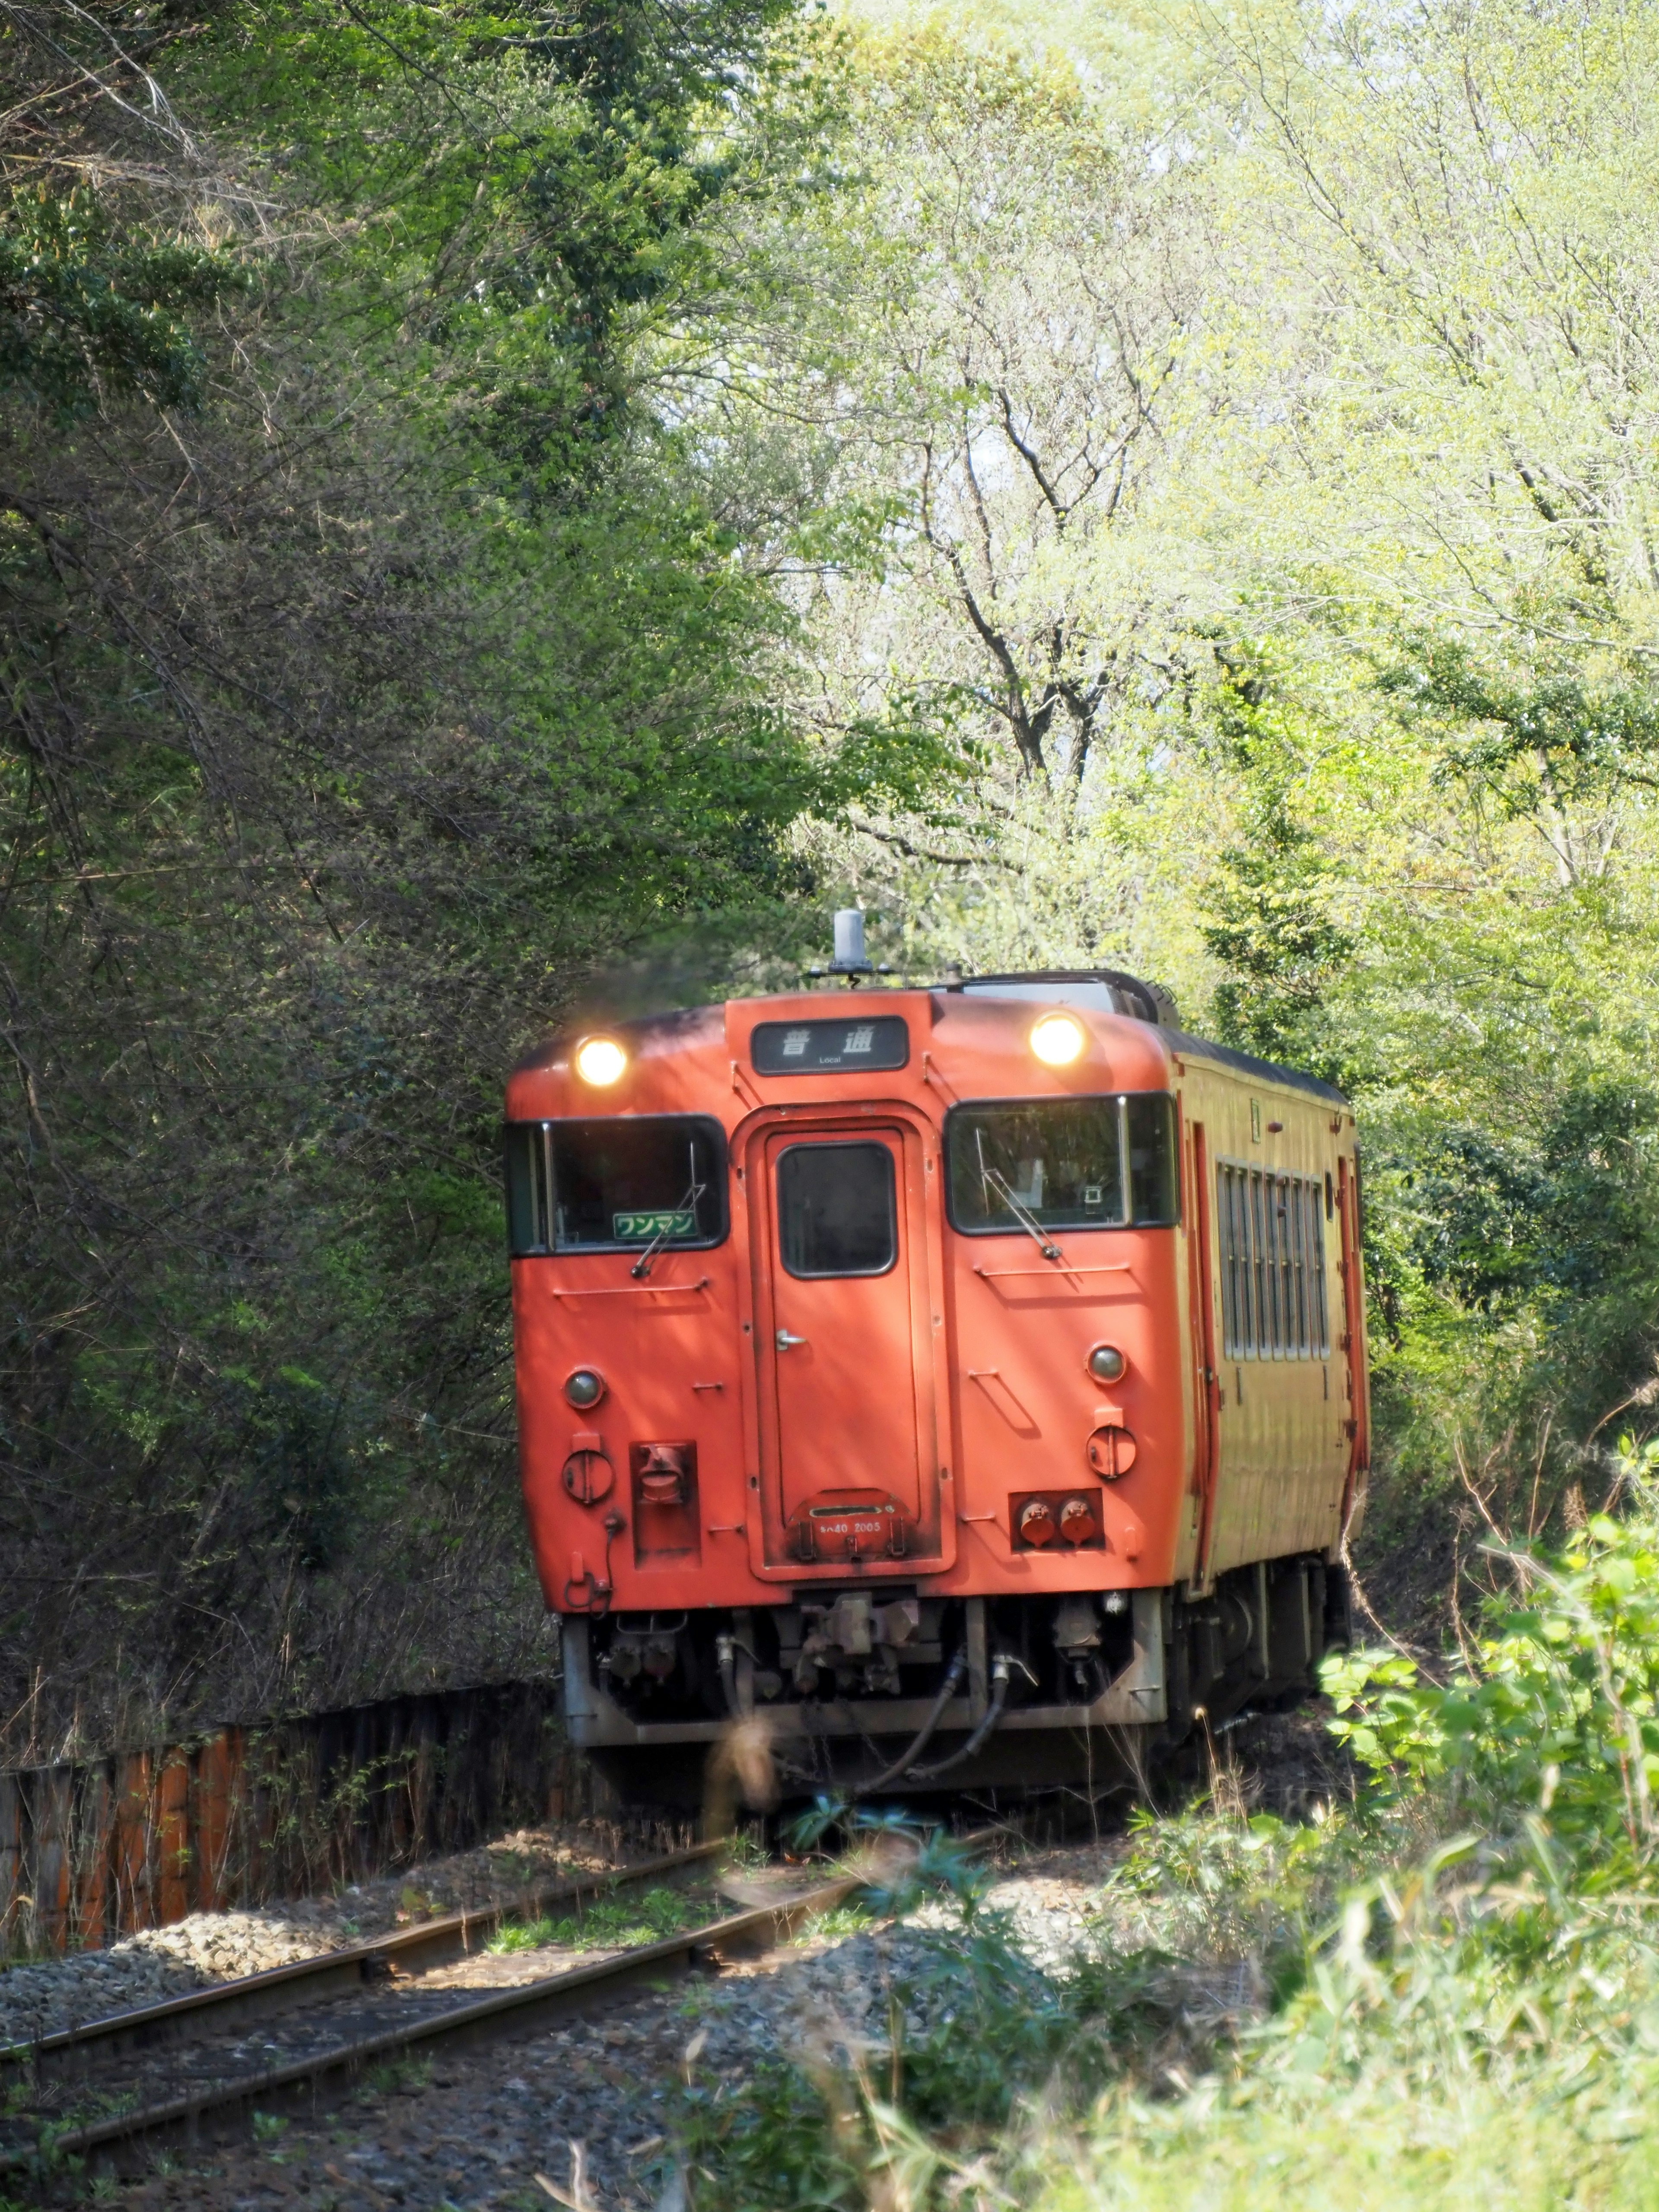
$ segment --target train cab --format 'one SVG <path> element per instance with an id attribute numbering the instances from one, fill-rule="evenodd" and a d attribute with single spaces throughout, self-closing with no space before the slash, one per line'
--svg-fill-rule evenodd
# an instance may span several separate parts
<path id="1" fill-rule="evenodd" d="M 1368 1429 L 1355 1121 L 1328 1084 L 1185 1035 L 1162 992 L 1112 970 L 958 979 L 931 988 L 874 988 L 859 952 L 824 988 L 702 1006 L 555 1037 L 508 1084 L 505 1143 L 523 1481 L 531 1541 L 547 1603 L 561 1616 L 568 1731 L 627 1802 L 696 1803 L 708 1755 L 741 1725 L 781 1792 L 1033 1788 L 1101 1778 L 1245 1707 L 1299 1695 L 1342 1615 L 1342 1554 L 1363 1504 Z"/>

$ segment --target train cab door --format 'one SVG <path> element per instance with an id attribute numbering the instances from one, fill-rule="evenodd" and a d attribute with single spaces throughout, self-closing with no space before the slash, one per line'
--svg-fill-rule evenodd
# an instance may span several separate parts
<path id="1" fill-rule="evenodd" d="M 768 1132 L 762 1145 L 768 1226 L 756 1249 L 766 1565 L 776 1568 L 902 1571 L 939 1556 L 940 1518 L 926 1228 L 916 1133 L 862 1124 Z"/>

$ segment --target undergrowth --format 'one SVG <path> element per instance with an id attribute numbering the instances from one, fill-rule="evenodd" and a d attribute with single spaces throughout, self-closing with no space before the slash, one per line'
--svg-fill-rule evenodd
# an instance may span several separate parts
<path id="1" fill-rule="evenodd" d="M 549 1947 L 574 1949 L 629 1948 L 656 1942 L 695 1924 L 702 1916 L 695 1903 L 676 1892 L 659 1887 L 636 1899 L 602 1899 L 576 1915 L 556 1919 L 544 1917 L 507 1923 L 489 1942 L 488 1950 L 497 1956 Z"/>
<path id="2" fill-rule="evenodd" d="M 934 1839 L 890 1911 L 936 1902 L 891 1949 L 885 2033 L 838 2050 L 808 2021 L 796 2056 L 738 2082 L 703 2081 L 688 2063 L 661 2181 L 692 2212 L 805 2212 L 807 2209 L 1167 2212 L 1176 2207 L 1441 2208 L 1565 2206 L 1615 2212 L 1659 2203 L 1659 1449 L 1623 1449 L 1623 1513 L 1595 1517 L 1559 1553 L 1499 1549 L 1494 1561 L 1510 1592 L 1440 1682 L 1395 1653 L 1359 1653 L 1327 1664 L 1331 1731 L 1353 1754 L 1358 1785 L 1300 1824 L 1251 1811 L 1224 1778 L 1184 1814 L 1136 1820 L 1123 1857 L 1098 1893 L 1088 1936 L 1063 1972 L 1034 1966 L 962 1853 Z"/>

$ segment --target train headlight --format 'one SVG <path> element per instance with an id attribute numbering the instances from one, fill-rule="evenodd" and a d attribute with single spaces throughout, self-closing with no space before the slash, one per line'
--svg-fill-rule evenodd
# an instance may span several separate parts
<path id="1" fill-rule="evenodd" d="M 597 1405 L 605 1395 L 605 1384 L 603 1377 L 597 1370 L 588 1368 L 579 1368 L 568 1376 L 564 1387 L 564 1393 L 569 1404 L 579 1411 L 587 1410 Z"/>
<path id="2" fill-rule="evenodd" d="M 621 1043 L 609 1036 L 595 1036 L 585 1039 L 578 1045 L 574 1056 L 575 1072 L 585 1083 L 595 1087 L 607 1087 L 618 1080 L 628 1066 L 628 1054 Z"/>
<path id="3" fill-rule="evenodd" d="M 1045 1064 L 1053 1066 L 1066 1066 L 1077 1060 L 1084 1050 L 1085 1036 L 1082 1024 L 1070 1013 L 1054 1012 L 1043 1016 L 1030 1031 L 1030 1044 L 1034 1054 Z"/>
<path id="4" fill-rule="evenodd" d="M 1086 1364 L 1087 1370 L 1093 1378 L 1103 1383 L 1115 1383 L 1121 1378 L 1127 1369 L 1127 1359 L 1117 1347 L 1106 1344 L 1100 1344 L 1092 1348 L 1087 1357 Z"/>

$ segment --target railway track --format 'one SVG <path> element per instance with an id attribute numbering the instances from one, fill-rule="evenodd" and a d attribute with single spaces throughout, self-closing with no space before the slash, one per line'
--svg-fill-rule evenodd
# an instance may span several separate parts
<path id="1" fill-rule="evenodd" d="M 711 1867 L 721 1846 L 702 1845 L 609 1875 L 547 1886 L 514 1907 L 464 1913 L 0 2051 L 0 2182 L 74 2161 L 117 2174 L 143 2171 L 158 2152 L 222 2138 L 248 2128 L 254 2116 L 318 2108 L 382 2068 L 448 2048 L 532 2033 L 549 2021 L 600 2009 L 621 1994 L 780 1942 L 860 1886 L 857 1877 L 838 1875 L 736 1912 L 726 1910 L 657 1941 L 491 1990 L 421 1985 L 421 1976 L 473 1953 L 506 1922 Z"/>

